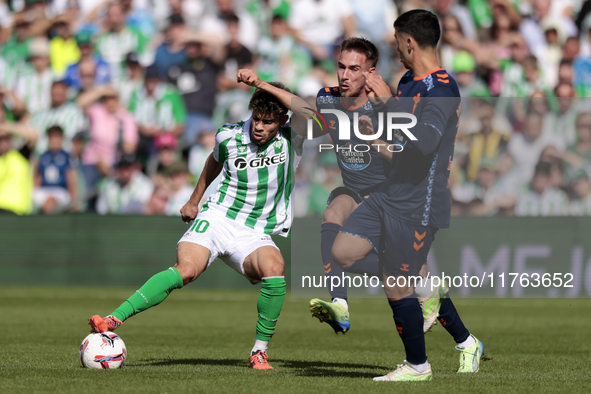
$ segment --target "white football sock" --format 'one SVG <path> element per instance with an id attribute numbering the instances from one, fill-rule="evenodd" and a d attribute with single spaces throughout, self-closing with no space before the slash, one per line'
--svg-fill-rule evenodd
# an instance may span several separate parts
<path id="1" fill-rule="evenodd" d="M 411 364 L 409 363 L 412 368 L 421 373 L 426 371 L 429 367 L 429 363 L 427 362 L 420 364 Z"/>
<path id="2" fill-rule="evenodd" d="M 466 340 L 462 342 L 457 344 L 458 347 L 465 348 L 472 346 L 476 344 L 476 342 L 473 336 L 471 334 Z"/>
<path id="3" fill-rule="evenodd" d="M 334 297 L 333 302 L 337 302 L 340 303 L 348 312 L 348 303 L 345 299 L 339 298 L 335 298 Z"/>
<path id="4" fill-rule="evenodd" d="M 256 339 L 255 343 L 251 351 L 251 356 L 255 354 L 257 351 L 261 350 L 266 353 L 268 347 L 269 341 L 263 341 Z"/>

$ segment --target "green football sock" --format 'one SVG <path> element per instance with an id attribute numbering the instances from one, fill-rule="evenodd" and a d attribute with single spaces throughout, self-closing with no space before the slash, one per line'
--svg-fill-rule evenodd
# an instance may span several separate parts
<path id="1" fill-rule="evenodd" d="M 286 283 L 284 277 L 262 278 L 262 286 L 257 304 L 258 316 L 256 328 L 256 339 L 263 341 L 269 341 L 272 337 L 275 331 L 276 324 L 279 317 L 286 293 Z"/>
<path id="2" fill-rule="evenodd" d="M 111 315 L 123 321 L 136 314 L 159 304 L 170 294 L 172 290 L 182 288 L 183 282 L 181 275 L 175 267 L 170 268 L 154 275 L 139 289 L 116 309 Z"/>

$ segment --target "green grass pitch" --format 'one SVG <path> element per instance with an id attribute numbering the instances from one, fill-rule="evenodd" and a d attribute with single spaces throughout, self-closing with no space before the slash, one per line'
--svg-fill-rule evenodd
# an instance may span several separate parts
<path id="1" fill-rule="evenodd" d="M 247 357 L 254 341 L 258 288 L 248 291 L 198 290 L 189 287 L 172 293 L 163 304 L 130 319 L 117 331 L 127 344 L 128 356 L 126 366 L 120 370 L 89 370 L 81 367 L 78 355 L 80 342 L 90 330 L 85 319 L 96 313 L 103 315 L 110 312 L 135 290 L 130 288 L 98 288 L 0 287 L 0 339 L 0 393 L 168 393 L 201 392 L 256 393 L 317 393 L 372 392 L 427 393 L 590 392 L 591 388 L 591 302 L 587 299 L 456 299 L 455 303 L 467 326 L 485 345 L 485 353 L 488 357 L 477 374 L 457 375 L 458 356 L 452 339 L 439 324 L 426 338 L 429 358 L 434 374 L 432 382 L 373 382 L 371 378 L 388 372 L 404 359 L 402 344 L 396 332 L 388 304 L 382 299 L 351 299 L 352 329 L 345 335 L 336 336 L 326 324 L 320 324 L 309 315 L 306 299 L 287 298 L 268 354 L 275 371 L 255 371 L 248 368 Z"/>

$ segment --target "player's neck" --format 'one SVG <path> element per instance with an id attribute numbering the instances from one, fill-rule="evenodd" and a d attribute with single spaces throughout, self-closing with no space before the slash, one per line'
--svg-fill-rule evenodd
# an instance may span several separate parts
<path id="1" fill-rule="evenodd" d="M 428 56 L 420 57 L 417 60 L 411 67 L 411 69 L 415 77 L 415 79 L 426 75 L 437 69 L 441 68 L 438 62 L 436 55 L 434 54 Z"/>

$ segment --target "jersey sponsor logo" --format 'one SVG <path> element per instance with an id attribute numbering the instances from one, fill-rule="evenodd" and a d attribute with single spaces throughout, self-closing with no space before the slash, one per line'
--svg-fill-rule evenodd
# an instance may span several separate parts
<path id="1" fill-rule="evenodd" d="M 247 151 L 247 146 L 241 145 L 242 146 L 238 146 L 237 149 L 238 154 L 245 154 Z"/>
<path id="2" fill-rule="evenodd" d="M 246 160 L 245 158 L 241 157 L 236 158 L 233 163 L 237 170 L 243 170 L 247 168 L 251 168 L 254 169 L 266 167 L 273 166 L 286 162 L 287 158 L 287 152 L 282 152 L 272 156 L 260 157 L 254 158 L 250 160 Z"/>
<path id="3" fill-rule="evenodd" d="M 366 168 L 370 165 L 371 161 L 371 154 L 367 151 L 352 149 L 350 144 L 346 146 L 337 148 L 337 154 L 340 160 L 344 167 L 348 169 L 357 171 L 362 170 Z"/>

